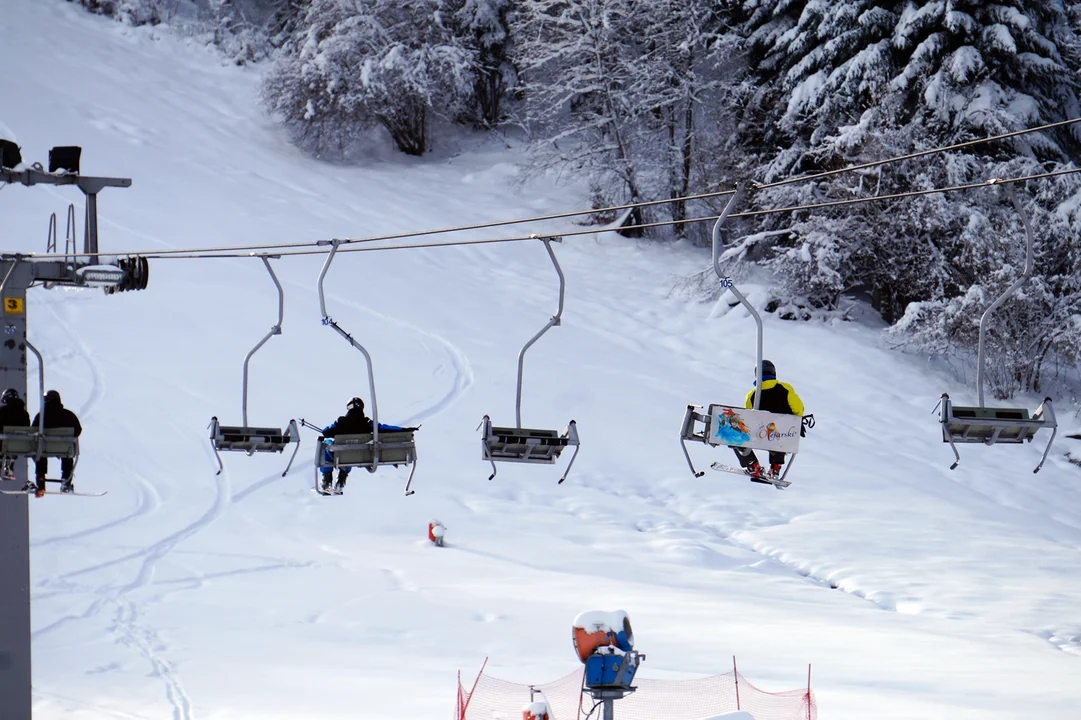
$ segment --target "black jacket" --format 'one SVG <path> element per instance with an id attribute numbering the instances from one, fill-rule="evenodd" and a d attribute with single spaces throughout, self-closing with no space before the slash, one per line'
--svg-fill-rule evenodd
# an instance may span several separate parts
<path id="1" fill-rule="evenodd" d="M 74 435 L 77 437 L 81 435 L 81 424 L 76 415 L 71 411 L 59 403 L 46 403 L 44 407 L 44 428 L 62 428 L 69 427 L 74 429 Z M 40 414 L 35 416 L 31 424 L 36 427 L 39 423 L 40 419 Z"/>
<path id="2" fill-rule="evenodd" d="M 26 409 L 23 399 L 11 399 L 6 405 L 0 406 L 0 428 L 7 426 L 18 426 L 25 427 L 30 425 L 30 418 Z"/>
<path id="3" fill-rule="evenodd" d="M 339 434 L 345 435 L 371 433 L 373 432 L 373 427 L 371 419 L 366 416 L 362 410 L 354 409 L 349 411 L 346 415 L 339 417 L 335 422 L 323 429 L 322 433 L 324 437 L 333 437 Z"/>

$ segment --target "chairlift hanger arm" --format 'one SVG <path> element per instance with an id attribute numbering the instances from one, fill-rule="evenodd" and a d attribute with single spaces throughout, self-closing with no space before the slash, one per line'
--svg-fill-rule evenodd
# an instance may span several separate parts
<path id="1" fill-rule="evenodd" d="M 720 228 L 745 192 L 744 184 L 737 184 L 735 192 L 729 199 L 714 225 L 712 235 L 712 252 L 713 268 L 719 280 L 727 281 L 726 286 L 749 312 L 755 321 L 757 327 L 756 364 L 756 390 L 760 389 L 762 385 L 763 337 L 763 323 L 760 315 L 756 309 L 738 289 L 723 273 L 720 267 Z M 760 405 L 761 392 L 755 391 L 753 409 L 758 410 Z"/>
<path id="2" fill-rule="evenodd" d="M 524 357 L 527 350 L 552 327 L 561 325 L 561 316 L 564 308 L 565 292 L 565 277 L 551 246 L 551 241 L 562 242 L 560 237 L 546 237 L 540 238 L 543 243 L 559 277 L 559 296 L 557 314 L 550 319 L 548 323 L 525 344 L 518 355 L 518 365 L 516 403 L 516 428 L 522 429 L 521 410 L 522 392 L 524 368 Z"/>
<path id="3" fill-rule="evenodd" d="M 1034 262 L 1034 244 L 1030 225 L 1027 214 L 1016 195 L 1012 182 L 1007 182 L 1002 185 L 1009 199 L 1020 216 L 1025 233 L 1026 245 L 1026 260 L 1022 275 L 983 312 L 980 321 L 978 343 L 978 356 L 977 379 L 979 407 L 985 407 L 984 400 L 984 355 L 986 326 L 993 312 L 1031 278 Z"/>
<path id="4" fill-rule="evenodd" d="M 278 291 L 278 321 L 270 330 L 249 352 L 246 356 L 243 364 L 242 401 L 242 422 L 244 426 L 248 427 L 248 383 L 250 358 L 272 337 L 280 334 L 284 316 L 284 294 L 283 289 L 266 256 L 262 256 L 261 258 Z"/>
<path id="5" fill-rule="evenodd" d="M 42 355 L 40 353 L 28 339 L 24 341 L 26 346 L 32 353 L 38 361 L 39 369 L 39 395 L 38 393 L 39 402 L 44 403 L 44 397 L 45 393 L 44 386 L 44 367 Z M 45 418 L 44 407 L 42 406 L 39 416 L 39 425 L 38 430 L 39 434 L 44 434 L 44 422 Z"/>
<path id="6" fill-rule="evenodd" d="M 371 357 L 367 350 L 350 335 L 340 328 L 334 320 L 327 315 L 324 287 L 324 282 L 328 269 L 334 258 L 341 243 L 337 238 L 329 242 L 332 247 L 322 268 L 318 280 L 318 293 L 323 324 L 332 328 L 355 348 L 361 352 L 366 361 L 369 384 L 373 430 L 373 442 L 378 448 L 379 438 L 379 430 L 378 413 L 374 373 Z"/>

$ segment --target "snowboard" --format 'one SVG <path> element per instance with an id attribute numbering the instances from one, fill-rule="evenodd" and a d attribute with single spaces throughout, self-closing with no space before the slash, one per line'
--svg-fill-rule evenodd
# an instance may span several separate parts
<path id="1" fill-rule="evenodd" d="M 753 482 L 772 485 L 779 490 L 784 489 L 790 486 L 791 482 L 767 475 L 754 476 L 748 471 L 742 468 L 736 468 L 715 462 L 711 464 L 711 469 L 746 476 Z"/>

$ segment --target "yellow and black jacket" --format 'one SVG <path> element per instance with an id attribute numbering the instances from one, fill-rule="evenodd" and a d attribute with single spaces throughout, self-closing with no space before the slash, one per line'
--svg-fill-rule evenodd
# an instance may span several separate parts
<path id="1" fill-rule="evenodd" d="M 758 410 L 782 414 L 792 414 L 802 416 L 805 410 L 803 403 L 793 388 L 789 384 L 780 382 L 775 379 L 765 379 L 762 384 L 762 395 Z M 747 409 L 753 409 L 756 389 L 752 389 L 747 395 L 745 405 Z"/>

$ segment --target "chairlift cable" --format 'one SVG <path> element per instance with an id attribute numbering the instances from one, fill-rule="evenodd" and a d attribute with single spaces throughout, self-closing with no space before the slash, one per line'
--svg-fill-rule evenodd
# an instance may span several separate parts
<path id="1" fill-rule="evenodd" d="M 882 201 L 893 200 L 939 193 L 985 188 L 995 185 L 1041 179 L 1079 173 L 1081 168 L 1069 169 L 1003 179 L 998 178 L 971 184 L 916 190 L 888 195 L 836 200 L 778 208 L 731 213 L 730 218 L 760 216 Z M 526 236 L 424 243 L 411 243 L 370 247 L 339 248 L 339 253 L 479 245 L 497 243 L 521 242 L 538 239 L 537 233 Z M 675 221 L 670 220 L 604 229 L 577 230 L 553 234 L 561 237 L 569 237 L 601 233 L 716 221 L 719 215 L 712 215 Z M 159 252 L 140 255 L 149 259 L 197 259 L 250 257 L 249 253 L 218 253 L 208 254 L 204 251 L 193 254 L 172 253 L 165 256 Z M 323 255 L 329 251 L 320 248 L 281 253 L 280 257 Z"/>
<path id="2" fill-rule="evenodd" d="M 523 218 L 496 221 L 421 231 L 416 231 L 359 238 L 345 238 L 338 240 L 341 245 L 361 244 L 530 223 L 633 209 L 731 195 L 735 190 L 720 190 L 712 192 L 584 210 L 580 210 Z M 1044 125 L 903 155 L 763 184 L 754 183 L 750 187 L 755 190 L 769 189 L 800 182 L 808 182 L 839 174 L 846 173 L 1020 136 L 1026 134 L 1058 128 L 1081 121 L 1079 117 Z M 114 252 L 109 255 L 142 255 L 159 259 L 171 256 L 192 258 L 204 255 L 216 257 L 241 257 L 259 250 L 300 249 L 326 244 L 326 240 L 285 243 L 160 250 L 151 255 L 145 255 L 139 251 Z M 628 226 L 621 229 L 647 228 L 710 220 L 715 220 L 717 216 L 706 218 L 696 218 Z M 593 233 L 597 230 L 552 233 L 568 236 Z M 86 253 L 74 253 L 68 257 L 78 258 L 90 255 Z M 324 254 L 323 249 L 313 252 L 288 254 Z M 442 243 L 447 245 L 476 244 L 471 242 L 459 243 Z M 734 214 L 733 217 L 746 217 L 746 214 Z"/>
<path id="3" fill-rule="evenodd" d="M 763 184 L 755 184 L 751 187 L 756 190 L 769 189 L 799 182 L 807 182 L 842 173 L 866 169 L 882 165 L 926 156 L 943 152 L 947 152 L 990 142 L 1007 139 L 1029 133 L 1053 129 L 1076 123 L 1081 121 L 1080 117 L 1041 126 L 1009 132 L 1000 135 L 966 141 L 947 146 L 939 147 L 886 159 L 874 161 L 799 177 Z"/>

